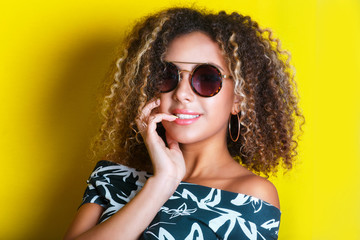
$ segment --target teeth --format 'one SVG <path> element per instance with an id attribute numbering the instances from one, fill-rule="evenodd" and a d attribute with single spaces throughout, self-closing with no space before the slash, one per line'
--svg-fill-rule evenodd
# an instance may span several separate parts
<path id="1" fill-rule="evenodd" d="M 198 117 L 201 115 L 195 115 L 181 114 L 176 114 L 176 116 L 180 119 L 193 119 Z"/>

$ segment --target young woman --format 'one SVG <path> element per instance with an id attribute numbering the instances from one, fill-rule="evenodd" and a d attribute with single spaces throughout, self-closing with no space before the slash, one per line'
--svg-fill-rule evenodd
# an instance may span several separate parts
<path id="1" fill-rule="evenodd" d="M 275 172 L 281 163 L 286 170 L 291 168 L 297 142 L 293 138 L 295 117 L 302 117 L 298 109 L 295 87 L 287 53 L 280 50 L 278 39 L 273 39 L 269 30 L 263 30 L 250 18 L 236 13 L 228 14 L 224 12 L 213 14 L 185 8 L 174 8 L 157 13 L 138 23 L 125 41 L 124 51 L 116 63 L 114 77 L 108 87 L 102 110 L 104 121 L 95 144 L 96 154 L 108 160 L 99 161 L 90 177 L 82 204 L 64 239 L 277 239 L 281 214 L 276 188 L 266 179 L 258 175 L 262 173 L 266 176 Z"/>

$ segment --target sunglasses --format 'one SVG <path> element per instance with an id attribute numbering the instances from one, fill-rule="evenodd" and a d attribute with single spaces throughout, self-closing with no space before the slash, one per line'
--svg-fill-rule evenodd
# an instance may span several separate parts
<path id="1" fill-rule="evenodd" d="M 159 89 L 161 93 L 166 93 L 172 91 L 176 88 L 178 84 L 181 79 L 181 72 L 189 72 L 190 76 L 189 77 L 191 86 L 193 91 L 200 96 L 205 97 L 211 97 L 217 94 L 220 90 L 222 86 L 222 79 L 229 78 L 231 80 L 232 76 L 222 74 L 218 67 L 207 63 L 181 62 L 165 62 L 164 70 L 161 74 L 160 79 L 161 79 Z M 197 64 L 192 71 L 178 69 L 174 63 L 189 64 Z"/>

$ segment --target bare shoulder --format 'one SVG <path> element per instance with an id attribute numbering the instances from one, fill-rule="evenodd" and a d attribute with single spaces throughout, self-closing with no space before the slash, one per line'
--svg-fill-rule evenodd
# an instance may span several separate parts
<path id="1" fill-rule="evenodd" d="M 228 183 L 227 187 L 230 191 L 244 194 L 248 195 L 253 196 L 271 204 L 276 207 L 280 209 L 279 199 L 277 191 L 275 186 L 268 180 L 262 177 L 255 174 L 241 165 L 237 165 L 232 167 L 233 173 L 236 172 Z"/>
<path id="2" fill-rule="evenodd" d="M 279 199 L 277 191 L 275 186 L 268 180 L 249 171 L 249 173 L 243 175 L 236 179 L 234 184 L 236 192 L 246 194 L 260 199 L 267 202 L 280 209 Z"/>

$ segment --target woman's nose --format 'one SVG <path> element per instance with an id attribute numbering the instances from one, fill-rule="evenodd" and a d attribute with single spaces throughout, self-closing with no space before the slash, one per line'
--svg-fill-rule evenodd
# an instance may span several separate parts
<path id="1" fill-rule="evenodd" d="M 193 92 L 191 87 L 190 78 L 191 76 L 189 71 L 183 70 L 179 72 L 179 82 L 177 87 L 175 90 L 174 94 L 174 98 L 180 102 L 188 102 L 193 100 L 194 96 L 194 92 Z"/>

